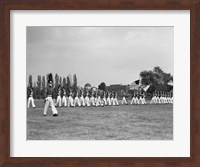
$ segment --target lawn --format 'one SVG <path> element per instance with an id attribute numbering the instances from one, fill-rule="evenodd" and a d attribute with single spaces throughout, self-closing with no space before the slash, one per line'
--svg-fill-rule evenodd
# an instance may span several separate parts
<path id="1" fill-rule="evenodd" d="M 98 107 L 87 107 L 61 108 L 57 108 L 59 114 L 58 117 L 53 117 L 50 107 L 48 113 L 46 117 L 43 116 L 43 108 L 44 104 L 42 100 L 34 100 L 37 108 L 33 109 L 34 108 L 27 109 L 27 139 L 30 140 L 173 140 L 173 105 L 169 104 L 159 105 L 133 105 Z"/>

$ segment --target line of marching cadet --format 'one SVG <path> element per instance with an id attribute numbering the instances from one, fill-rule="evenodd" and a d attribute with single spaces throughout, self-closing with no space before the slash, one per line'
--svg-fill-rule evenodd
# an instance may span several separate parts
<path id="1" fill-rule="evenodd" d="M 60 107 L 65 106 L 63 107 L 88 106 L 97 106 L 95 107 L 102 106 L 119 106 L 119 104 L 116 91 L 110 91 L 112 92 L 106 91 L 90 91 L 85 92 L 82 90 L 78 92 L 74 93 L 75 92 L 70 92 L 68 96 L 63 88 L 63 92 L 61 97 L 61 89 L 59 89 L 57 97 L 57 99 L 53 102 L 55 106 Z M 171 92 L 155 91 L 151 100 L 149 104 L 172 104 L 173 102 L 173 93 Z M 127 104 L 134 105 L 147 104 L 145 98 L 145 94 L 139 93 L 134 93 L 133 92 L 132 97 L 130 104 L 127 99 L 127 94 L 123 93 L 121 104 L 124 105 L 129 105 Z M 34 102 L 33 95 L 33 91 L 31 88 L 31 92 L 28 98 L 28 109 L 31 103 L 32 107 L 36 107 Z"/>
<path id="2" fill-rule="evenodd" d="M 66 92 L 67 91 L 63 90 L 63 95 L 61 98 L 61 90 L 59 90 L 58 93 L 57 100 L 56 98 L 55 106 L 60 107 L 65 106 L 63 107 L 67 107 L 84 106 L 82 107 L 89 106 L 97 106 L 95 107 L 102 106 L 119 106 L 119 104 L 116 91 L 110 91 L 112 92 L 106 91 L 90 91 L 85 92 L 81 90 L 81 91 L 74 93 L 76 92 L 70 92 L 68 96 L 67 97 Z M 173 102 L 173 96 L 172 92 L 169 92 L 155 91 L 152 98 L 150 102 L 150 104 L 172 104 Z M 138 93 L 134 93 L 131 100 L 130 105 L 134 105 L 147 104 L 145 98 L 145 94 Z M 128 105 L 127 94 L 123 93 L 121 104 L 124 105 L 124 104 Z"/>

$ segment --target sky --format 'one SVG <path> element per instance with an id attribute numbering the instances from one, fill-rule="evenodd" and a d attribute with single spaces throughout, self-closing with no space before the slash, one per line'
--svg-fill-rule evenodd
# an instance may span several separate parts
<path id="1" fill-rule="evenodd" d="M 70 74 L 77 74 L 78 86 L 83 86 L 87 83 L 89 83 L 93 86 L 98 86 L 101 82 L 105 82 L 106 85 L 117 84 L 129 84 L 138 79 L 141 71 L 146 70 L 151 70 L 156 66 L 160 66 L 165 72 L 173 74 L 174 66 L 173 68 L 174 60 L 174 31 L 173 27 L 27 27 L 27 35 L 26 58 L 27 66 L 26 70 L 27 77 L 32 74 L 33 78 L 33 82 L 37 80 L 37 75 L 45 75 L 51 72 L 54 76 L 56 72 L 59 76 L 66 77 Z"/>

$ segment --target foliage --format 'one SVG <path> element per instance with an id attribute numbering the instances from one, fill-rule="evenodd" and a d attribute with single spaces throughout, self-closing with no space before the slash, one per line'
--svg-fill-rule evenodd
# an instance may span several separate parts
<path id="1" fill-rule="evenodd" d="M 149 71 L 144 71 L 140 72 L 141 82 L 144 85 L 151 85 L 151 86 L 148 91 L 151 93 L 155 91 L 156 90 L 168 91 L 172 89 L 172 86 L 171 86 L 167 84 L 171 81 L 173 81 L 173 77 L 170 73 L 166 73 L 159 67 L 154 67 L 154 69 Z"/>
<path id="2" fill-rule="evenodd" d="M 99 89 L 105 91 L 106 89 L 106 85 L 103 81 L 98 87 Z"/>

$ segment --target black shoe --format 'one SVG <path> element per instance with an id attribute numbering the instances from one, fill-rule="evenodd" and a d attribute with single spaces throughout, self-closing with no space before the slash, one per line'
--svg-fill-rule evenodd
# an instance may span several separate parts
<path id="1" fill-rule="evenodd" d="M 58 114 L 53 114 L 53 116 L 58 116 Z"/>
<path id="2" fill-rule="evenodd" d="M 46 116 L 44 113 L 43 116 Z"/>

